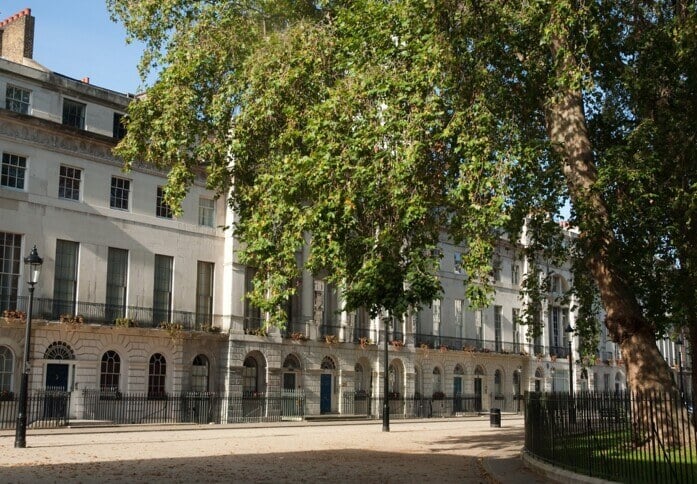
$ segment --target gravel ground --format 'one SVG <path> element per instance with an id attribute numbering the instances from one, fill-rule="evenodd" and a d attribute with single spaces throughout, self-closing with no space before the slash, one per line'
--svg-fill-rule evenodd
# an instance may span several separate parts
<path id="1" fill-rule="evenodd" d="M 3 431 L 0 435 L 0 483 L 60 483 L 122 482 L 126 483 L 259 482 L 306 482 L 317 483 L 358 482 L 397 483 L 422 482 L 457 483 L 536 482 L 536 477 L 521 466 L 518 457 L 523 441 L 523 424 L 521 419 L 504 420 L 501 429 L 490 429 L 488 419 L 469 419 L 392 422 L 390 433 L 382 432 L 380 422 L 319 424 L 293 423 L 268 426 L 132 427 L 28 431 L 26 449 L 14 449 L 14 433 Z"/>

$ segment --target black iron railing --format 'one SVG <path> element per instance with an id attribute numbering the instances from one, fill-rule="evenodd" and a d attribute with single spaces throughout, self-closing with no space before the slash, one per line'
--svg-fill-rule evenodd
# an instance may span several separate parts
<path id="1" fill-rule="evenodd" d="M 61 427 L 69 424 L 70 393 L 63 391 L 52 391 L 41 390 L 29 393 L 27 403 L 27 429 Z M 19 400 L 18 393 L 4 393 L 0 398 L 0 429 L 11 429 L 16 428 Z"/>
<path id="2" fill-rule="evenodd" d="M 461 350 L 474 352 L 528 355 L 532 354 L 542 356 L 551 356 L 563 358 L 568 357 L 568 347 L 556 346 L 546 346 L 538 344 L 524 343 L 513 341 L 493 340 L 489 340 L 474 338 L 464 338 L 418 333 L 414 335 L 416 347 L 425 347 L 435 349 Z"/>
<path id="3" fill-rule="evenodd" d="M 230 396 L 207 392 L 186 392 L 178 394 L 164 394 L 154 397 L 140 393 L 125 393 L 110 391 L 84 390 L 82 394 L 80 419 L 89 420 L 105 421 L 115 424 L 171 423 L 197 423 L 270 422 L 286 420 L 302 420 L 305 415 L 305 394 L 298 391 L 285 391 L 279 396 L 256 395 L 252 396 Z"/>
<path id="4" fill-rule="evenodd" d="M 574 472 L 611 481 L 638 483 L 697 483 L 697 435 L 691 423 L 691 405 L 683 403 L 678 395 L 651 393 L 644 394 L 620 393 L 579 393 L 572 397 L 567 393 L 526 393 L 525 398 L 525 450 L 537 458 Z"/>
<path id="5" fill-rule="evenodd" d="M 449 417 L 464 414 L 475 414 L 482 411 L 482 397 L 474 394 L 451 397 L 434 398 L 418 397 L 405 398 L 399 395 L 393 395 L 389 397 L 390 417 L 395 419 L 414 418 L 426 418 Z M 383 397 L 372 397 L 363 392 L 343 394 L 342 414 L 355 415 L 360 415 L 373 418 L 382 418 Z"/>
<path id="6" fill-rule="evenodd" d="M 110 325 L 121 324 L 132 326 L 150 328 L 157 328 L 163 323 L 171 323 L 180 324 L 185 331 L 208 330 L 212 327 L 219 328 L 228 323 L 230 316 L 204 314 L 188 311 L 171 310 L 162 312 L 152 308 L 133 306 L 123 306 L 76 301 L 66 301 L 47 298 L 34 298 L 32 311 L 34 319 L 59 320 L 63 317 L 81 317 L 80 322 L 92 324 Z M 26 312 L 28 307 L 28 297 L 20 296 L 13 301 L 14 307 L 6 307 L 0 308 L 0 314 L 6 309 Z M 5 305 L 10 303 L 5 301 Z"/>

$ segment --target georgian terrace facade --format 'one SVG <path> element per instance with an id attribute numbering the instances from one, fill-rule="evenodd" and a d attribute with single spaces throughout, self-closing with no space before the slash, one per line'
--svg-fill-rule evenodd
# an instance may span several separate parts
<path id="1" fill-rule="evenodd" d="M 199 180 L 183 202 L 183 215 L 176 219 L 162 199 L 165 174 L 141 165 L 126 174 L 110 152 L 123 134 L 120 118 L 134 98 L 55 73 L 35 62 L 26 48 L 22 58 L 3 52 L 0 63 L 0 146 L 3 173 L 0 182 L 0 312 L 8 311 L 0 321 L 0 392 L 18 393 L 21 373 L 28 291 L 22 260 L 34 244 L 45 261 L 35 294 L 32 329 L 30 388 L 135 393 L 154 397 L 185 392 L 207 392 L 248 397 L 303 393 L 307 414 L 354 412 L 351 402 L 356 395 L 382 397 L 383 341 L 388 340 L 390 396 L 394 399 L 467 396 L 479 412 L 495 407 L 508 411 L 519 410 L 519 396 L 526 391 L 567 391 L 569 387 L 567 324 L 574 325 L 573 307 L 556 302 L 571 280 L 567 268 L 553 268 L 552 291 L 541 312 L 545 325 L 542 337 L 530 342 L 517 318 L 524 307 L 519 288 L 527 268 L 515 244 L 502 239 L 494 262 L 496 295 L 490 308 L 472 312 L 465 297 L 459 260 L 464 249 L 443 241 L 439 274 L 443 288 L 442 298 L 384 330 L 384 322 L 362 313 L 342 313 L 341 295 L 330 285 L 305 272 L 288 307 L 288 328 L 262 331 L 265 315 L 244 300 L 254 270 L 237 263 L 235 233 L 220 227 L 233 225 L 235 214 Z M 574 389 L 607 391 L 625 389 L 624 369 L 611 363 L 617 356 L 616 347 L 604 338 L 595 364 L 580 365 L 574 343 Z M 8 23 L 27 21 L 31 14 L 25 12 Z M 79 412 L 75 402 L 68 411 Z"/>

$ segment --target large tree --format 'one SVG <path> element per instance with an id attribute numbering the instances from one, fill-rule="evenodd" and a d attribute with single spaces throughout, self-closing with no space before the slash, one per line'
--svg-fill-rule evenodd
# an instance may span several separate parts
<path id="1" fill-rule="evenodd" d="M 169 200 L 176 206 L 196 174 L 205 168 L 210 186 L 226 197 L 240 216 L 235 231 L 245 245 L 244 260 L 259 268 L 253 299 L 282 325 L 281 303 L 291 294 L 298 271 L 296 253 L 303 244 L 311 242 L 310 271 L 326 274 L 344 290 L 348 310 L 360 306 L 396 314 L 434 299 L 440 289 L 433 270 L 438 263 L 437 243 L 443 235 L 466 245 L 467 292 L 474 305 L 487 303 L 493 246 L 502 229 L 516 235 L 525 221 L 531 238 L 530 259 L 571 257 L 581 315 L 580 333 L 592 340 L 594 293 L 600 296 L 608 328 L 627 365 L 629 386 L 635 390 L 676 390 L 671 374 L 654 340 L 675 328 L 686 328 L 693 348 L 697 343 L 696 245 L 697 15 L 694 1 L 582 1 L 578 0 L 483 2 L 474 0 L 336 1 L 260 1 L 108 0 L 112 12 L 134 38 L 147 42 L 142 71 L 158 67 L 157 80 L 129 110 L 127 135 L 116 151 L 129 163 L 142 160 L 170 169 Z M 566 245 L 554 218 L 568 199 L 572 205 L 571 222 L 580 234 Z M 539 281 L 536 273 L 527 283 L 533 296 Z"/>

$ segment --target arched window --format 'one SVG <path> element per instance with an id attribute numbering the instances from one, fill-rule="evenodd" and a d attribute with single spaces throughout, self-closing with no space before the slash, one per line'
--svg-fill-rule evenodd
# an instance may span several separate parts
<path id="1" fill-rule="evenodd" d="M 4 392 L 10 393 L 12 390 L 13 362 L 13 355 L 9 348 L 5 346 L 0 346 L 0 394 Z"/>
<path id="2" fill-rule="evenodd" d="M 207 356 L 199 354 L 195 357 L 192 364 L 191 381 L 191 391 L 196 392 L 208 392 L 209 370 L 209 362 Z"/>
<path id="3" fill-rule="evenodd" d="M 440 369 L 436 366 L 433 370 L 433 390 L 434 394 L 437 392 L 442 392 L 442 377 Z"/>
<path id="4" fill-rule="evenodd" d="M 69 345 L 65 343 L 60 341 L 56 341 L 49 345 L 44 354 L 44 359 L 51 360 L 70 360 L 75 359 L 74 353 L 72 349 Z"/>
<path id="5" fill-rule="evenodd" d="M 285 358 L 283 366 L 284 370 L 290 372 L 299 371 L 301 367 L 300 363 L 297 357 L 292 354 L 290 354 Z"/>
<path id="6" fill-rule="evenodd" d="M 414 382 L 415 392 L 414 396 L 418 398 L 420 398 L 422 394 L 422 383 L 421 372 L 420 368 L 416 367 L 414 369 Z"/>
<path id="7" fill-rule="evenodd" d="M 119 390 L 120 374 L 120 357 L 118 353 L 110 350 L 104 353 L 101 360 L 100 385 L 100 390 L 104 392 L 115 392 Z"/>
<path id="8" fill-rule="evenodd" d="M 151 356 L 149 363 L 148 394 L 148 398 L 156 398 L 166 396 L 165 386 L 166 370 L 166 359 L 162 354 L 156 353 Z"/>
<path id="9" fill-rule="evenodd" d="M 335 370 L 335 364 L 331 357 L 325 357 L 321 363 L 321 367 L 319 367 L 323 370 Z"/>
<path id="10" fill-rule="evenodd" d="M 255 358 L 249 356 L 244 360 L 243 367 L 243 397 L 249 397 L 258 396 L 259 392 L 259 371 L 258 364 Z"/>

